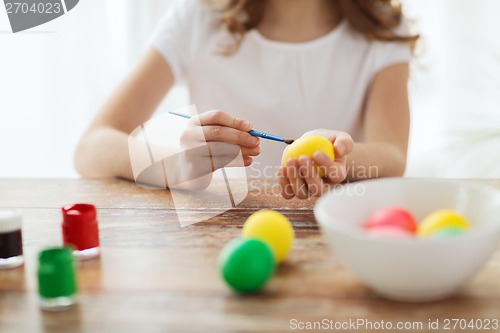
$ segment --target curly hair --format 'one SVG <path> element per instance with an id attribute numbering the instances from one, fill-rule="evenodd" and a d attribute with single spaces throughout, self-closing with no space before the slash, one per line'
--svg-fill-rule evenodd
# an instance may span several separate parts
<path id="1" fill-rule="evenodd" d="M 393 0 L 331 0 L 337 2 L 337 6 L 342 16 L 347 19 L 350 25 L 356 30 L 367 38 L 385 41 L 391 41 L 407 43 L 413 47 L 419 36 L 417 35 L 399 36 L 394 32 L 395 28 L 399 26 L 403 18 L 401 4 Z M 266 0 L 203 0 L 213 11 L 219 14 L 222 26 L 225 29 L 230 33 L 234 40 L 234 44 L 227 49 L 224 53 L 231 54 L 238 50 L 246 32 L 257 27 L 262 18 Z"/>

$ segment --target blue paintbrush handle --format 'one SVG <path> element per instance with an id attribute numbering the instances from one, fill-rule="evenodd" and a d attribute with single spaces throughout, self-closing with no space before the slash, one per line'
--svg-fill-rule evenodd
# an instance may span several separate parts
<path id="1" fill-rule="evenodd" d="M 184 114 L 171 111 L 167 112 L 173 115 L 174 115 L 188 119 L 192 118 L 190 117 L 192 116 Z"/>
<path id="2" fill-rule="evenodd" d="M 280 137 L 265 133 L 253 130 L 250 130 L 248 133 L 253 136 L 254 136 L 258 137 L 275 141 L 284 142 L 285 140 L 285 139 Z"/>
<path id="3" fill-rule="evenodd" d="M 285 142 L 285 139 L 280 137 L 265 133 L 253 130 L 250 130 L 248 133 L 253 136 L 254 136 L 275 141 L 284 142 Z M 188 119 L 192 118 L 191 117 L 190 115 L 169 111 L 170 114 L 174 115 Z"/>

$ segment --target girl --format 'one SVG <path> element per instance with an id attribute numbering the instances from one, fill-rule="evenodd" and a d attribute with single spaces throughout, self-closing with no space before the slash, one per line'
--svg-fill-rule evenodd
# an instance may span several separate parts
<path id="1" fill-rule="evenodd" d="M 278 177 L 282 194 L 285 198 L 319 196 L 335 183 L 375 177 L 402 176 L 405 169 L 409 127 L 409 111 L 407 91 L 408 63 L 411 56 L 411 45 L 418 36 L 408 36 L 399 6 L 390 0 L 179 0 L 170 9 L 152 38 L 152 46 L 140 64 L 98 115 L 82 138 L 76 150 L 75 162 L 77 170 L 85 177 L 120 177 L 133 179 L 127 147 L 128 133 L 149 119 L 161 101 L 175 83 L 187 85 L 192 103 L 200 110 L 213 110 L 192 118 L 182 138 L 188 141 L 194 139 L 196 130 L 202 130 L 205 140 L 211 144 L 223 142 L 240 146 L 245 166 L 250 166 L 253 177 Z M 306 156 L 286 161 L 286 167 L 280 167 L 283 144 L 258 139 L 246 133 L 252 128 L 290 138 L 313 134 L 323 135 L 333 142 L 336 158 L 332 162 L 324 153 L 316 153 L 312 159 Z M 320 178 L 314 165 L 326 169 L 325 177 Z"/>

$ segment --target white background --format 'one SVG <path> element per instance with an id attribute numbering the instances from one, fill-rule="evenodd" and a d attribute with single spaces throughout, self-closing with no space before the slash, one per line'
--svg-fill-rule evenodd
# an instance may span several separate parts
<path id="1" fill-rule="evenodd" d="M 119 83 L 124 79 L 146 48 L 149 35 L 171 0 L 81 0 L 77 7 L 61 18 L 23 33 L 12 34 L 4 8 L 0 3 L 0 177 L 77 177 L 72 165 L 72 154 L 79 137 L 95 114 Z M 500 0 L 405 0 L 407 14 L 416 19 L 418 30 L 423 36 L 418 58 L 413 65 L 413 74 L 410 89 L 412 109 L 412 126 L 408 175 L 439 177 L 500 177 L 500 37 L 500 21 L 496 18 L 500 10 Z M 160 112 L 187 104 L 186 94 L 178 89 L 161 105 Z"/>

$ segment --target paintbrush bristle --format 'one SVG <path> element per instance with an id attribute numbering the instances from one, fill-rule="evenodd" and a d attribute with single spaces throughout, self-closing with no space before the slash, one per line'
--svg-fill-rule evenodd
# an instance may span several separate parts
<path id="1" fill-rule="evenodd" d="M 283 142 L 287 144 L 291 144 L 296 140 L 287 139 L 286 138 Z"/>

